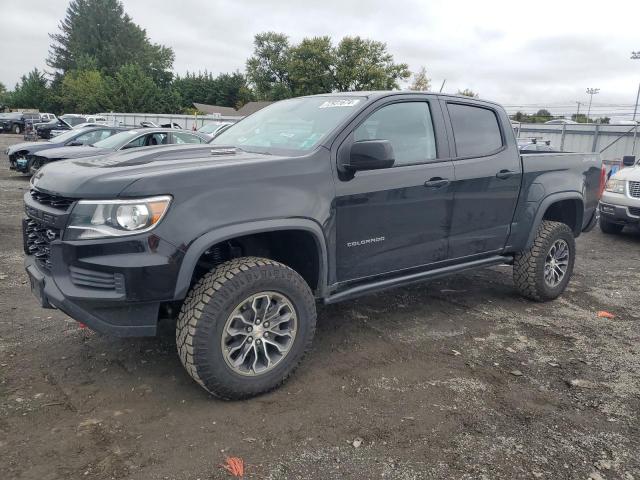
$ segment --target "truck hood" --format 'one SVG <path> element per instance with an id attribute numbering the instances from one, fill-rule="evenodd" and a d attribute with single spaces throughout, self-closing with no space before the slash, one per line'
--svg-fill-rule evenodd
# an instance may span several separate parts
<path id="1" fill-rule="evenodd" d="M 612 178 L 619 180 L 635 181 L 640 182 L 640 166 L 637 165 L 632 167 L 624 168 L 618 171 Z"/>
<path id="2" fill-rule="evenodd" d="M 255 162 L 278 160 L 283 157 L 238 151 L 234 151 L 232 147 L 214 147 L 206 145 L 164 146 L 143 147 L 127 151 L 113 152 L 107 155 L 89 157 L 50 163 L 41 168 L 32 178 L 32 185 L 39 190 L 49 193 L 74 198 L 103 198 L 116 197 L 131 184 L 140 179 L 149 178 L 170 177 L 178 171 L 192 175 L 200 175 L 211 169 L 227 167 L 240 164 L 245 165 Z M 72 146 L 72 150 L 81 148 Z"/>
<path id="3" fill-rule="evenodd" d="M 64 159 L 71 159 L 103 155 L 113 153 L 113 150 L 109 149 L 105 149 L 89 146 L 74 146 L 70 147 L 61 147 L 49 149 L 39 155 L 51 160 Z"/>

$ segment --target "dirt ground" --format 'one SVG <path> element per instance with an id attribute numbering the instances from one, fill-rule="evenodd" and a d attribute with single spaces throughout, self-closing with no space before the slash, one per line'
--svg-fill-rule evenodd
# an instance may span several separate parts
<path id="1" fill-rule="evenodd" d="M 246 478 L 287 479 L 401 479 L 640 479 L 640 232 L 627 230 L 621 236 L 605 236 L 597 229 L 579 238 L 575 274 L 566 294 L 554 302 L 542 304 L 522 300 L 513 290 L 510 267 L 496 267 L 327 307 L 319 306 L 318 328 L 313 350 L 289 382 L 271 394 L 243 402 L 221 402 L 210 397 L 183 372 L 171 333 L 156 339 L 116 339 L 93 334 L 57 310 L 41 310 L 30 294 L 23 268 L 21 238 L 22 196 L 29 187 L 28 179 L 8 170 L 4 153 L 0 161 L 0 475 L 1 479 L 223 479 L 231 476 L 220 466 L 229 455 L 243 458 Z M 19 137 L 0 134 L 0 151 Z M 615 314 L 613 320 L 596 316 L 601 309 Z"/>

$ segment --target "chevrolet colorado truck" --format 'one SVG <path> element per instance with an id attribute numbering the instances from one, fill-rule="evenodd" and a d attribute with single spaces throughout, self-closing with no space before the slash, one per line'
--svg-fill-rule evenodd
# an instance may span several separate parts
<path id="1" fill-rule="evenodd" d="M 175 320 L 178 355 L 191 377 L 214 396 L 227 399 L 247 398 L 276 388 L 292 373 L 311 344 L 316 322 L 316 302 L 333 303 L 393 287 L 432 279 L 478 267 L 512 263 L 515 287 L 527 298 L 542 302 L 559 297 L 569 282 L 576 257 L 575 238 L 597 222 L 597 208 L 605 177 L 598 154 L 544 153 L 521 155 L 507 115 L 498 104 L 465 97 L 409 92 L 357 92 L 303 97 L 274 103 L 233 125 L 208 144 L 144 148 L 48 164 L 32 177 L 31 191 L 25 194 L 24 247 L 31 289 L 44 308 L 55 307 L 98 332 L 120 336 L 155 336 L 159 319 Z"/>

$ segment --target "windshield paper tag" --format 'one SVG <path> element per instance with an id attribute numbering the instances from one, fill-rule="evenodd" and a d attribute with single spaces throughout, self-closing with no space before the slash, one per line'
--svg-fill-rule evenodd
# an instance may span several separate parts
<path id="1" fill-rule="evenodd" d="M 360 99 L 350 99 L 348 100 L 336 100 L 326 101 L 321 104 L 318 108 L 324 108 L 345 107 L 352 107 L 356 105 L 360 102 Z"/>

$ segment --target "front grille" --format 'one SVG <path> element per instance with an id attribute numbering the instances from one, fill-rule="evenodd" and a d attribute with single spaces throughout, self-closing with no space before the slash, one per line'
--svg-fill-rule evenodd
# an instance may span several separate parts
<path id="1" fill-rule="evenodd" d="M 640 208 L 632 207 L 628 207 L 629 212 L 631 215 L 638 216 L 640 217 Z"/>
<path id="2" fill-rule="evenodd" d="M 24 250 L 27 255 L 34 255 L 39 265 L 46 269 L 51 269 L 50 252 L 50 244 L 55 240 L 60 238 L 60 231 L 41 222 L 26 217 L 23 221 L 23 244 Z"/>
<path id="3" fill-rule="evenodd" d="M 69 269 L 71 281 L 77 286 L 106 290 L 111 290 L 120 293 L 124 293 L 124 277 L 122 274 L 114 273 L 108 273 L 85 269 L 73 266 L 70 266 Z"/>
<path id="4" fill-rule="evenodd" d="M 640 182 L 630 181 L 629 182 L 629 193 L 631 197 L 640 198 Z"/>
<path id="5" fill-rule="evenodd" d="M 54 195 L 48 194 L 31 188 L 30 193 L 32 198 L 37 202 L 43 205 L 47 205 L 61 210 L 66 210 L 75 200 L 70 198 Z"/>

